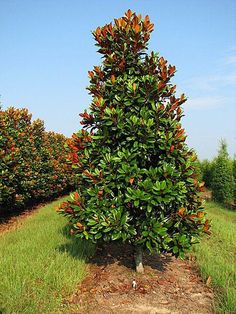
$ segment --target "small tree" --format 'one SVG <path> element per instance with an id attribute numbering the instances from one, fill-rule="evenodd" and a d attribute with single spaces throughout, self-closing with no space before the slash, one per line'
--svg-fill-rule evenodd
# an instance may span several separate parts
<path id="1" fill-rule="evenodd" d="M 225 203 L 231 199 L 233 198 L 233 189 L 234 183 L 233 179 L 232 164 L 231 164 L 227 150 L 227 144 L 225 140 L 221 140 L 220 145 L 220 146 L 217 158 L 216 157 L 212 175 L 212 183 L 211 185 L 214 199 L 219 202 Z"/>
<path id="2" fill-rule="evenodd" d="M 71 195 L 71 200 L 62 204 L 58 211 L 69 217 L 71 224 L 71 233 L 80 238 L 90 239 L 95 242 L 100 239 L 104 241 L 123 241 L 134 245 L 137 271 L 143 272 L 142 257 L 142 250 L 147 249 L 151 252 L 167 252 L 182 257 L 202 230 L 208 231 L 209 225 L 201 209 L 201 201 L 197 193 L 204 188 L 196 179 L 195 164 L 196 156 L 185 144 L 186 134 L 180 123 L 183 112 L 180 105 L 186 101 L 186 96 L 175 97 L 176 86 L 169 83 L 176 69 L 156 53 L 146 54 L 147 44 L 154 26 L 147 15 L 144 19 L 128 10 L 123 17 L 93 32 L 99 51 L 103 56 L 102 66 L 95 66 L 93 71 L 89 71 L 90 83 L 88 89 L 93 97 L 89 112 L 81 113 L 83 129 L 73 136 L 68 145 L 70 149 L 69 158 L 77 169 L 80 182 L 77 192 Z"/>

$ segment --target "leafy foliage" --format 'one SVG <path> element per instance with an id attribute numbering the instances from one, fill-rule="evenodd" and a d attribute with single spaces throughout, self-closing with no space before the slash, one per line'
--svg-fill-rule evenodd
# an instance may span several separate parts
<path id="1" fill-rule="evenodd" d="M 68 143 L 69 158 L 77 172 L 79 182 L 78 191 L 71 195 L 71 200 L 60 205 L 59 212 L 68 217 L 71 223 L 71 233 L 80 238 L 90 239 L 95 242 L 100 239 L 106 241 L 121 240 L 146 248 L 150 251 L 169 252 L 177 256 L 182 256 L 202 230 L 208 232 L 209 223 L 201 209 L 201 201 L 197 193 L 203 189 L 203 184 L 198 182 L 195 166 L 196 155 L 185 144 L 186 134 L 180 122 L 183 113 L 181 106 L 186 100 L 186 96 L 175 97 L 176 86 L 171 84 L 170 80 L 176 71 L 175 67 L 168 64 L 164 58 L 153 52 L 149 54 L 145 52 L 152 31 L 154 26 L 146 15 L 144 19 L 128 10 L 122 18 L 116 19 L 111 23 L 95 30 L 93 34 L 100 52 L 103 56 L 102 66 L 94 66 L 93 71 L 89 71 L 90 83 L 88 89 L 93 97 L 89 112 L 81 113 L 83 129 L 73 136 Z"/>
<path id="2" fill-rule="evenodd" d="M 31 121 L 31 116 L 26 109 L 20 109 L 10 108 L 4 111 L 0 109 L 0 127 L 1 131 L 0 140 L 0 171 L 1 175 L 0 186 L 0 205 L 1 211 L 6 210 L 12 210 L 16 207 L 23 207 L 30 203 L 45 200 L 59 195 L 66 190 L 71 190 L 75 184 L 71 166 L 66 164 L 67 154 L 63 146 L 67 139 L 62 135 L 51 132 L 45 132 L 42 120 Z"/>
<path id="3" fill-rule="evenodd" d="M 225 203 L 231 199 L 232 199 L 233 195 L 233 187 L 234 183 L 233 181 L 232 164 L 229 158 L 229 156 L 227 150 L 227 145 L 226 143 L 223 139 L 220 143 L 220 145 L 219 152 L 217 158 L 215 160 L 215 164 L 213 168 L 212 177 L 212 183 L 211 185 L 213 193 L 213 198 L 217 201 L 223 203 Z"/>
<path id="4" fill-rule="evenodd" d="M 236 156 L 235 154 L 233 161 L 232 169 L 233 169 L 234 186 L 234 192 L 233 190 L 234 197 L 234 201 L 236 204 Z"/>

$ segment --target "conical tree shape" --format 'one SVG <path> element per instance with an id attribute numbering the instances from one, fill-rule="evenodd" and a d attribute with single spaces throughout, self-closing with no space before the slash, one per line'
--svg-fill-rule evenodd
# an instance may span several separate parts
<path id="1" fill-rule="evenodd" d="M 195 163 L 196 156 L 185 144 L 186 134 L 180 123 L 182 115 L 181 105 L 186 99 L 184 95 L 175 97 L 175 87 L 169 82 L 175 71 L 175 67 L 168 64 L 164 58 L 153 52 L 149 55 L 145 52 L 150 35 L 154 27 L 147 15 L 144 19 L 128 10 L 123 17 L 101 28 L 97 28 L 93 34 L 103 58 L 102 66 L 95 66 L 93 71 L 89 71 L 90 85 L 88 89 L 93 97 L 89 112 L 81 113 L 83 130 L 74 135 L 68 145 L 71 151 L 69 157 L 77 169 L 80 182 L 77 192 L 72 195 L 72 200 L 61 205 L 60 211 L 69 217 L 72 228 L 71 232 L 79 238 L 91 239 L 96 242 L 99 238 L 105 241 L 122 240 L 133 244 L 136 249 L 136 263 L 138 271 L 142 271 L 142 248 L 159 252 L 169 252 L 180 257 L 188 250 L 195 238 L 204 228 L 206 232 L 209 227 L 202 211 L 198 192 L 204 187 L 196 180 Z"/>
<path id="2" fill-rule="evenodd" d="M 227 144 L 225 140 L 221 140 L 220 145 L 220 146 L 217 158 L 216 157 L 212 175 L 212 183 L 211 185 L 213 194 L 213 198 L 217 201 L 222 203 L 226 203 L 233 199 L 233 190 L 234 186 L 233 171 L 232 166 L 227 149 Z"/>

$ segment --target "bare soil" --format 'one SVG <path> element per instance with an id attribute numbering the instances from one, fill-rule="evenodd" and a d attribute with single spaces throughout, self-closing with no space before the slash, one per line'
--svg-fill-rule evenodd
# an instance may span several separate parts
<path id="1" fill-rule="evenodd" d="M 71 297 L 64 301 L 64 305 L 69 309 L 75 308 L 75 305 L 80 305 L 80 311 L 69 310 L 69 313 L 104 314 L 116 313 L 121 314 L 141 313 L 146 314 L 210 314 L 214 313 L 213 293 L 210 287 L 205 284 L 199 276 L 197 269 L 193 260 L 181 260 L 168 255 L 155 256 L 146 254 L 144 255 L 145 274 L 137 274 L 133 268 L 133 251 L 131 246 L 119 244 L 110 244 L 97 249 L 95 256 L 89 262 L 88 274 Z M 137 285 L 136 289 L 132 288 L 132 283 L 135 278 Z"/>
<path id="2" fill-rule="evenodd" d="M 24 209 L 16 209 L 13 211 L 5 212 L 1 213 L 0 220 L 0 234 L 11 230 L 19 228 L 22 224 L 24 220 L 38 212 L 41 208 L 47 205 L 52 203 L 52 201 L 47 201 L 49 202 L 40 203 L 35 205 L 29 206 Z M 54 199 L 53 201 L 59 200 L 62 196 L 59 197 Z"/>
<path id="3" fill-rule="evenodd" d="M 29 209 L 27 209 L 23 211 L 15 212 L 13 213 L 15 214 L 8 214 L 10 215 L 5 214 L 5 216 L 2 216 L 0 222 L 0 234 L 14 229 L 19 228 L 22 224 L 24 220 L 33 215 L 42 207 L 46 205 L 45 204 L 41 204 Z"/>
<path id="4" fill-rule="evenodd" d="M 201 196 L 203 200 L 210 201 L 212 200 L 212 191 L 207 189 L 205 189 L 205 191 L 201 193 Z"/>

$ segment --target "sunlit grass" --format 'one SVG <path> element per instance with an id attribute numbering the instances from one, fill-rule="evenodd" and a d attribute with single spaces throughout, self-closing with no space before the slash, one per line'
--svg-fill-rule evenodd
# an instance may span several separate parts
<path id="1" fill-rule="evenodd" d="M 85 258 L 93 253 L 93 246 L 87 242 L 75 241 L 66 237 L 63 231 L 66 224 L 66 219 L 55 213 L 55 207 L 64 199 L 62 199 L 40 209 L 40 211 L 25 220 L 20 228 L 0 235 L 0 313 L 28 313 L 59 313 L 62 308 L 62 301 L 66 296 L 70 295 L 86 273 L 86 269 Z"/>
<path id="2" fill-rule="evenodd" d="M 64 312 L 63 299 L 72 294 L 76 286 L 82 279 L 86 272 L 86 257 L 93 254 L 95 248 L 87 242 L 74 241 L 65 236 L 66 219 L 56 214 L 55 209 L 56 205 L 64 200 L 62 199 L 40 209 L 40 211 L 25 220 L 19 229 L 0 234 L 0 313 L 8 314 L 17 313 L 57 313 Z M 212 221 L 212 235 L 203 237 L 201 244 L 197 245 L 194 249 L 202 276 L 206 279 L 211 276 L 216 295 L 216 304 L 218 313 L 236 313 L 236 300 L 235 296 L 236 284 L 236 212 L 232 212 L 213 202 L 209 202 L 205 205 L 208 216 Z"/>
<path id="3" fill-rule="evenodd" d="M 200 244 L 194 248 L 202 276 L 206 279 L 211 276 L 212 280 L 212 284 L 215 290 L 217 311 L 220 313 L 236 313 L 236 213 L 223 208 L 222 206 L 213 202 L 206 203 L 205 209 L 208 214 L 209 219 L 212 221 L 211 236 L 204 236 Z"/>

